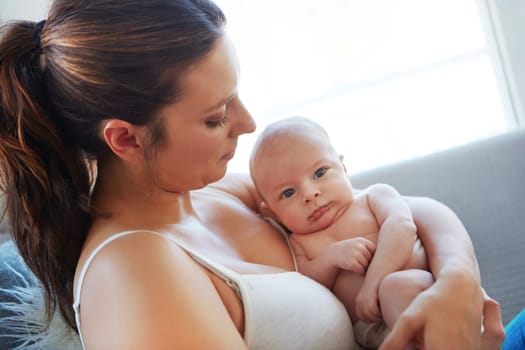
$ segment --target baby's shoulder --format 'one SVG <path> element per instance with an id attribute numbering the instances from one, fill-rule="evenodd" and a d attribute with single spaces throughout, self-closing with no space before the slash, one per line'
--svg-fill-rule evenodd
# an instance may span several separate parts
<path id="1" fill-rule="evenodd" d="M 400 197 L 399 192 L 391 185 L 384 183 L 377 183 L 369 186 L 359 191 L 355 195 L 355 199 L 368 200 L 376 198 L 389 197 Z"/>

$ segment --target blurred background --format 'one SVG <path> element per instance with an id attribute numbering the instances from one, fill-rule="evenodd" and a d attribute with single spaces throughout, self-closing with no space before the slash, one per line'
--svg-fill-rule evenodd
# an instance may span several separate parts
<path id="1" fill-rule="evenodd" d="M 523 126 L 525 121 L 525 20 L 525 0 L 323 0 L 216 0 L 228 17 L 228 31 L 236 46 L 241 65 L 240 95 L 255 118 L 260 131 L 268 123 L 287 116 L 302 115 L 318 121 L 327 129 L 337 150 L 344 155 L 348 172 L 353 173 L 412 158 L 509 131 Z M 38 21 L 46 17 L 49 0 L 0 0 L 0 20 L 23 19 Z M 241 138 L 236 157 L 230 163 L 230 171 L 247 172 L 248 157 L 257 132 Z"/>

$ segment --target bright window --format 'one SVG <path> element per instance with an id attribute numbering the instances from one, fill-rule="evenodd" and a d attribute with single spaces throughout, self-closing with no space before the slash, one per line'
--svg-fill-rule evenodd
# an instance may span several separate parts
<path id="1" fill-rule="evenodd" d="M 259 131 L 270 122 L 286 116 L 301 115 L 317 120 L 327 129 L 337 150 L 344 155 L 350 173 L 421 155 L 503 132 L 516 126 L 505 105 L 506 97 L 498 84 L 476 0 L 437 0 L 433 1 L 405 0 L 394 1 L 382 0 L 361 1 L 357 0 L 217 0 L 229 19 L 228 31 L 235 43 L 241 63 L 240 95 L 257 121 Z M 247 171 L 248 156 L 257 133 L 241 137 L 236 157 L 230 164 L 229 171 Z"/>
<path id="2" fill-rule="evenodd" d="M 240 58 L 242 73 L 240 90 L 241 96 L 258 123 L 258 131 L 273 120 L 294 115 L 301 115 L 317 120 L 327 129 L 337 150 L 344 155 L 350 173 L 429 153 L 503 132 L 515 128 L 518 120 L 525 122 L 525 45 L 521 34 L 525 30 L 521 16 L 525 8 L 525 0 L 396 0 L 216 0 L 228 17 L 230 34 L 234 41 Z M 43 19 L 47 11 L 48 0 L 0 0 L 0 21 L 12 18 Z M 247 171 L 248 158 L 257 133 L 241 137 L 236 157 L 230 163 L 229 171 Z"/>

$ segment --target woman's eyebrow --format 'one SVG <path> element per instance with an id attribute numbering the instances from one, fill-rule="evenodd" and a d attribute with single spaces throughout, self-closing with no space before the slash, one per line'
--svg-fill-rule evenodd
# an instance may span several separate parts
<path id="1" fill-rule="evenodd" d="M 210 112 L 226 104 L 232 100 L 236 93 L 234 93 L 229 96 L 225 98 L 220 100 L 220 101 L 209 108 L 204 112 Z"/>

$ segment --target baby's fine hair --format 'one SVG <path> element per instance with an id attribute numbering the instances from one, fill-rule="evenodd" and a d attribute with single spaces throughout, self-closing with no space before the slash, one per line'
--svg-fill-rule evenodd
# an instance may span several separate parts
<path id="1" fill-rule="evenodd" d="M 312 129 L 323 134 L 328 138 L 328 135 L 325 129 L 318 123 L 308 118 L 301 116 L 294 116 L 278 120 L 266 126 L 257 138 L 252 149 L 249 163 L 251 172 L 253 169 L 253 165 L 262 148 L 264 148 L 267 144 L 272 142 L 277 136 L 286 136 L 305 129 L 305 128 Z"/>

